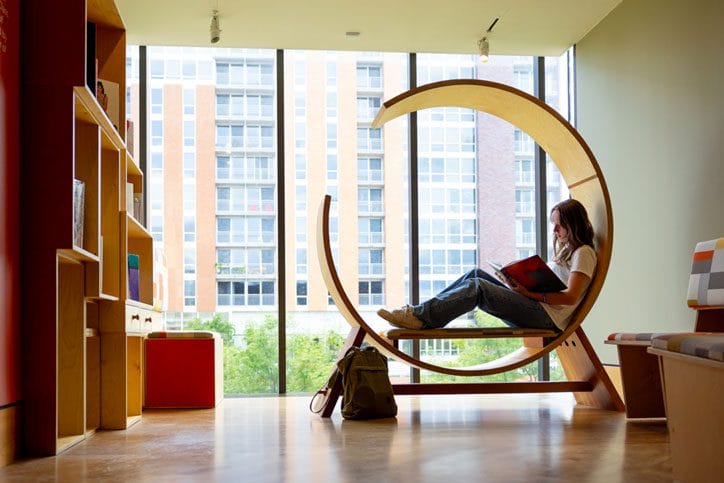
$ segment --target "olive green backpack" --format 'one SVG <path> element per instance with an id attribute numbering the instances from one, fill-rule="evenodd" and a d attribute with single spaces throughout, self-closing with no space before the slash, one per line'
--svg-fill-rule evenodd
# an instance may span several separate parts
<path id="1" fill-rule="evenodd" d="M 337 364 L 338 370 L 342 378 L 342 416 L 346 419 L 368 419 L 394 417 L 397 413 L 397 407 L 388 374 L 387 358 L 373 347 L 366 347 L 362 349 L 353 346 Z"/>

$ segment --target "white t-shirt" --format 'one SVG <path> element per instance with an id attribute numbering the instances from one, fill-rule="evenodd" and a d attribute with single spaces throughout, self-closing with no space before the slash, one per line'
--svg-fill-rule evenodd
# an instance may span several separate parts
<path id="1" fill-rule="evenodd" d="M 597 262 L 597 256 L 595 251 L 590 245 L 583 245 L 575 250 L 567 266 L 559 264 L 555 262 L 549 262 L 548 264 L 555 274 L 567 285 L 569 277 L 571 272 L 580 272 L 588 276 L 589 280 L 589 284 L 594 274 Z M 567 327 L 572 313 L 580 302 L 587 290 L 588 286 L 586 286 L 579 299 L 574 305 L 555 305 L 540 302 L 541 304 L 557 327 L 563 331 Z"/>

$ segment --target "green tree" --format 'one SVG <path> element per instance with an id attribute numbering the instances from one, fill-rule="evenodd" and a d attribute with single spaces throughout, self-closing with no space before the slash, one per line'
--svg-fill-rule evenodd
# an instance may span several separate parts
<path id="1" fill-rule="evenodd" d="M 216 332 L 221 335 L 224 345 L 233 345 L 235 332 L 234 326 L 221 314 L 218 313 L 213 315 L 212 319 L 204 321 L 197 317 L 184 323 L 184 330 L 207 330 Z"/>
<path id="2" fill-rule="evenodd" d="M 453 347 L 458 348 L 458 358 L 453 361 L 446 361 L 439 358 L 429 359 L 433 363 L 449 367 L 469 367 L 492 361 L 511 353 L 521 346 L 521 340 L 516 338 L 493 338 L 487 339 L 453 340 Z M 460 377 L 434 373 L 425 374 L 420 378 L 425 382 L 508 382 L 518 380 L 524 377 L 530 380 L 536 380 L 538 373 L 537 362 L 536 362 L 515 370 L 488 376 Z M 502 321 L 480 310 L 475 310 L 473 327 L 507 327 Z"/>
<path id="3" fill-rule="evenodd" d="M 344 342 L 343 336 L 331 330 L 324 334 L 292 334 L 288 340 L 288 353 L 287 388 L 289 392 L 312 392 L 317 390 L 325 384 L 335 364 L 338 353 Z"/>
<path id="4" fill-rule="evenodd" d="M 243 335 L 244 345 L 239 350 L 239 355 L 229 362 L 235 365 L 232 372 L 235 377 L 230 383 L 228 393 L 242 394 L 255 393 L 278 393 L 278 322 L 272 315 L 266 315 L 263 322 L 259 324 L 250 323 L 246 327 Z"/>

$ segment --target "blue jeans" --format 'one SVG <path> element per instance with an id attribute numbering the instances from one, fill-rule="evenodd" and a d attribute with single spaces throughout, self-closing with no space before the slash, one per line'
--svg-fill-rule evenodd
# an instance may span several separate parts
<path id="1" fill-rule="evenodd" d="M 540 303 L 517 293 L 505 286 L 494 276 L 480 269 L 473 269 L 465 274 L 441 292 L 426 302 L 412 307 L 413 313 L 423 324 L 423 329 L 430 329 L 443 327 L 453 320 L 477 307 L 491 315 L 498 318 L 511 327 L 559 330 Z"/>

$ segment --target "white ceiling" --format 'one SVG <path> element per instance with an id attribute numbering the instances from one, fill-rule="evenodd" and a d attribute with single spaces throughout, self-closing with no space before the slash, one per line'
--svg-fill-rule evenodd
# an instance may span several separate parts
<path id="1" fill-rule="evenodd" d="M 477 49 L 477 41 L 496 18 L 500 19 L 493 29 L 490 39 L 490 55 L 559 55 L 582 38 L 623 0 L 316 0 L 115 0 L 127 30 L 127 43 L 138 45 L 166 45 L 211 46 L 209 31 L 212 9 L 218 8 L 222 32 L 219 47 L 274 48 L 312 50 L 340 50 L 441 53 L 474 53 Z M 347 31 L 361 32 L 357 37 L 346 36 Z"/>

